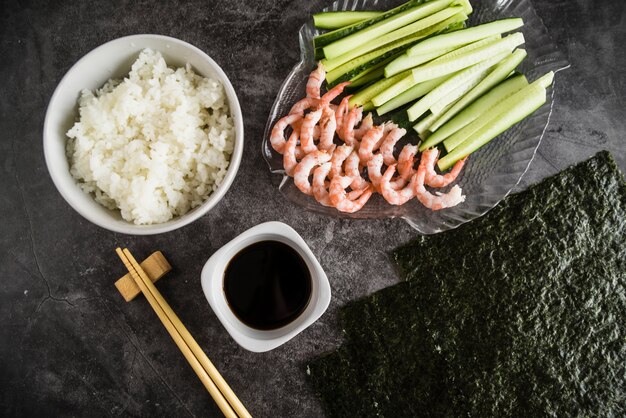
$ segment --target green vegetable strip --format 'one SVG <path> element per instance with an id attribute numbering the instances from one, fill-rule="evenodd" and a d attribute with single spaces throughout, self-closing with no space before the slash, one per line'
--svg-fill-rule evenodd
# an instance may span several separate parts
<path id="1" fill-rule="evenodd" d="M 406 71 L 406 72 L 398 74 L 390 78 L 383 79 L 376 83 L 361 90 L 352 96 L 352 97 L 349 101 L 349 106 L 361 106 L 368 102 L 381 91 L 392 85 L 403 78 L 409 75 L 411 71 Z"/>
<path id="2" fill-rule="evenodd" d="M 523 26 L 523 20 L 519 18 L 511 18 L 509 19 L 504 19 L 476 26 L 462 30 L 452 34 L 446 34 L 422 43 L 406 52 L 410 55 L 417 55 L 426 54 L 434 51 L 451 47 L 464 45 L 487 37 L 512 31 Z"/>
<path id="3" fill-rule="evenodd" d="M 348 86 L 351 88 L 362 86 L 376 79 L 383 77 L 384 67 L 389 60 L 382 62 L 363 71 L 357 75 L 350 79 L 351 84 Z"/>
<path id="4" fill-rule="evenodd" d="M 475 120 L 444 140 L 443 143 L 447 151 L 451 151 L 464 142 L 485 126 L 485 124 L 491 123 L 491 119 L 501 113 L 515 107 L 520 102 L 524 99 L 525 96 L 531 93 L 538 88 L 545 89 L 551 82 L 553 77 L 552 73 L 548 73 L 543 77 L 505 99 L 492 108 L 488 109 Z"/>
<path id="5" fill-rule="evenodd" d="M 384 12 L 374 11 L 332 11 L 330 12 L 323 12 L 312 15 L 315 27 L 322 29 L 336 29 L 340 28 L 380 16 Z"/>
<path id="6" fill-rule="evenodd" d="M 445 96 L 430 107 L 430 111 L 439 118 L 444 111 L 444 107 L 447 110 L 453 106 L 451 105 L 457 102 L 480 83 L 488 75 L 492 68 L 489 68 L 468 78 L 468 80 L 450 93 Z"/>
<path id="7" fill-rule="evenodd" d="M 379 116 L 385 114 L 417 99 L 428 93 L 443 82 L 451 77 L 450 75 L 420 83 L 416 85 L 390 100 L 385 103 L 376 109 Z"/>
<path id="8" fill-rule="evenodd" d="M 425 117 L 420 120 L 413 128 L 416 132 L 417 131 L 420 136 L 424 135 L 427 133 L 428 129 L 436 119 L 437 115 L 435 115 L 431 113 Z"/>
<path id="9" fill-rule="evenodd" d="M 425 2 L 425 0 L 411 0 L 406 3 L 388 11 L 376 17 L 360 22 L 354 24 L 347 27 L 338 29 L 330 32 L 325 33 L 314 38 L 314 48 L 321 48 L 331 43 L 358 31 L 373 25 L 385 19 L 408 10 Z"/>
<path id="10" fill-rule="evenodd" d="M 477 50 L 483 47 L 493 43 L 501 39 L 502 38 L 498 35 L 484 39 L 459 48 L 452 48 L 440 50 L 427 54 L 416 56 L 411 56 L 406 53 L 388 65 L 385 71 L 386 76 L 392 75 L 405 69 L 413 68 L 426 63 L 435 63 L 445 61 L 462 55 L 468 52 Z"/>
<path id="11" fill-rule="evenodd" d="M 473 121 L 486 111 L 501 101 L 520 90 L 528 85 L 526 78 L 522 75 L 518 75 L 503 82 L 475 101 L 467 107 L 452 119 L 436 130 L 420 146 L 420 151 L 430 148 L 438 144 L 448 137 Z"/>
<path id="12" fill-rule="evenodd" d="M 346 53 L 333 59 L 324 59 L 322 62 L 326 71 L 330 71 L 355 58 L 385 45 L 424 30 L 441 22 L 463 10 L 461 6 L 455 6 L 446 8 L 436 13 L 418 21 L 373 40 L 357 48 L 352 49 Z"/>
<path id="13" fill-rule="evenodd" d="M 326 74 L 326 79 L 330 86 L 348 80 L 357 74 L 373 65 L 375 65 L 390 58 L 394 58 L 416 43 L 430 36 L 451 30 L 457 30 L 468 17 L 462 13 L 458 13 L 453 16 L 431 27 L 400 40 L 359 57 L 333 70 Z"/>
<path id="14" fill-rule="evenodd" d="M 426 3 L 397 14 L 334 42 L 323 47 L 324 55 L 329 59 L 337 57 L 378 37 L 395 30 L 415 21 L 423 18 L 446 7 L 451 2 L 448 0 L 433 0 Z"/>
<path id="15" fill-rule="evenodd" d="M 411 69 L 419 65 L 433 60 L 444 54 L 451 52 L 457 48 L 450 48 L 437 51 L 428 54 L 417 56 L 409 56 L 405 53 L 388 64 L 385 70 L 385 76 L 389 77 L 407 69 Z"/>
<path id="16" fill-rule="evenodd" d="M 447 74 L 449 74 L 470 66 L 500 54 L 505 51 L 511 51 L 517 46 L 523 43 L 524 39 L 522 33 L 516 33 L 476 50 L 465 53 L 454 58 L 444 60 L 437 62 L 432 62 L 416 68 L 411 71 L 416 82 L 421 82 Z"/>
<path id="17" fill-rule="evenodd" d="M 477 74 L 481 74 L 488 69 L 496 64 L 509 55 L 509 52 L 501 52 L 501 53 L 465 69 L 439 86 L 408 109 L 407 113 L 409 120 L 414 121 L 428 110 L 431 106 L 456 89 L 463 85 L 468 81 L 474 78 Z"/>
<path id="18" fill-rule="evenodd" d="M 523 60 L 527 55 L 525 50 L 516 50 L 510 57 L 504 60 L 483 80 L 475 87 L 465 95 L 436 121 L 431 127 L 433 132 L 461 111 L 472 102 L 506 79 L 509 75 Z"/>
<path id="19" fill-rule="evenodd" d="M 438 161 L 438 166 L 441 171 L 445 171 L 451 167 L 459 160 L 474 152 L 505 131 L 534 112 L 546 102 L 546 89 L 540 86 L 533 86 L 536 87 L 512 108 L 510 108 L 494 117 L 480 129 L 469 138 L 445 156 Z"/>

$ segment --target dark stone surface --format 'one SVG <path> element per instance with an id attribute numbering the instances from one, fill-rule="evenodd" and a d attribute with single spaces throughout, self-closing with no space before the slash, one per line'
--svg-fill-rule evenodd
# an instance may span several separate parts
<path id="1" fill-rule="evenodd" d="M 158 287 L 254 416 L 320 416 L 323 410 L 303 378 L 302 361 L 338 346 L 342 338 L 335 314 L 339 305 L 399 281 L 385 252 L 416 235 L 402 220 L 358 221 L 337 220 L 303 212 L 283 200 L 273 185 L 259 149 L 266 118 L 279 85 L 298 59 L 297 30 L 321 2 L 223 1 L 160 2 L 138 1 L 98 2 L 17 2 L 13 0 L 0 2 L 0 395 L 1 416 L 219 416 L 216 407 L 144 299 L 125 304 L 112 284 L 125 271 L 113 251 L 118 244 L 128 246 L 140 257 L 160 248 L 176 268 Z M 160 33 L 189 41 L 207 52 L 226 70 L 239 95 L 244 113 L 246 140 L 243 162 L 231 190 L 215 209 L 192 225 L 168 234 L 149 237 L 131 237 L 107 232 L 81 218 L 61 199 L 45 169 L 41 133 L 46 104 L 60 78 L 81 56 L 106 41 L 132 33 Z M 251 354 L 234 343 L 212 313 L 200 290 L 199 274 L 205 260 L 222 245 L 247 228 L 268 220 L 285 221 L 301 233 L 328 272 L 334 296 L 328 312 L 315 324 L 284 346 L 265 354 Z M 558 44 L 569 53 L 572 69 L 559 75 L 554 113 L 545 137 L 521 188 L 605 148 L 612 152 L 621 168 L 626 171 L 626 149 L 623 136 L 626 131 L 626 4 L 620 1 L 534 0 L 534 4 Z"/>

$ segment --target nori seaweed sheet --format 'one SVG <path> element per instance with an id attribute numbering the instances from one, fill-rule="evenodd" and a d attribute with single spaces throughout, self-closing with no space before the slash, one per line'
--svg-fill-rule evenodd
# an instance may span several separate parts
<path id="1" fill-rule="evenodd" d="M 509 197 L 486 216 L 447 233 L 419 238 L 392 253 L 407 281 L 347 305 L 340 313 L 347 342 L 338 351 L 309 363 L 310 381 L 323 400 L 329 416 L 624 416 L 626 412 L 626 216 L 626 184 L 609 154 L 604 152 L 521 193 Z"/>

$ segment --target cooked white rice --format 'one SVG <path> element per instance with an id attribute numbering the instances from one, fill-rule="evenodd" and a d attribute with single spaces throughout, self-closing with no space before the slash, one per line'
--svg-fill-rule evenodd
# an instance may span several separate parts
<path id="1" fill-rule="evenodd" d="M 146 48 L 140 54 L 125 80 L 110 80 L 95 93 L 84 89 L 79 100 L 80 119 L 68 132 L 67 150 L 72 174 L 85 192 L 93 194 L 99 203 L 110 209 L 119 209 L 123 218 L 136 224 L 148 224 L 161 223 L 186 213 L 203 202 L 220 184 L 225 176 L 233 149 L 235 132 L 223 87 L 219 81 L 194 74 L 190 66 L 174 69 L 168 68 L 161 54 Z"/>

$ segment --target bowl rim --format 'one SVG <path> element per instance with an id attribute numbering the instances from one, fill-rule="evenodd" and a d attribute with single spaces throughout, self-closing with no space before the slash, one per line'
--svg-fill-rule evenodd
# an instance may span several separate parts
<path id="1" fill-rule="evenodd" d="M 224 196 L 232 184 L 237 174 L 242 157 L 244 144 L 244 132 L 243 115 L 237 94 L 228 77 L 221 67 L 206 53 L 197 47 L 185 41 L 168 36 L 156 34 L 134 34 L 110 40 L 96 47 L 83 56 L 70 67 L 58 83 L 48 103 L 45 115 L 42 134 L 44 155 L 47 170 L 56 188 L 66 202 L 81 216 L 96 225 L 109 231 L 131 235 L 153 235 L 173 231 L 191 223 L 208 213 Z M 52 164 L 52 140 L 48 132 L 51 131 L 51 116 L 56 102 L 62 94 L 62 87 L 69 83 L 75 70 L 79 65 L 92 59 L 112 44 L 116 43 L 145 40 L 154 39 L 171 43 L 196 53 L 202 59 L 207 62 L 221 80 L 228 98 L 229 108 L 235 131 L 234 145 L 226 175 L 217 189 L 199 206 L 181 217 L 176 217 L 164 223 L 148 225 L 137 225 L 123 219 L 124 224 L 103 222 L 73 200 L 62 182 L 63 174 Z M 66 175 L 71 177 L 73 181 L 77 183 L 68 171 Z"/>
<path id="2" fill-rule="evenodd" d="M 259 353 L 273 350 L 289 341 L 309 327 L 323 315 L 329 306 L 332 296 L 332 292 L 329 280 L 320 263 L 306 242 L 297 231 L 287 224 L 277 221 L 270 221 L 259 224 L 244 231 L 235 237 L 211 255 L 204 265 L 200 275 L 202 290 L 212 310 L 222 325 L 234 341 L 246 350 Z M 289 323 L 279 328 L 270 330 L 260 330 L 252 328 L 238 319 L 229 306 L 224 293 L 223 286 L 224 271 L 230 261 L 240 250 L 262 240 L 275 240 L 286 243 L 299 253 L 306 263 L 311 274 L 312 288 L 311 298 L 306 308 L 299 316 Z"/>

